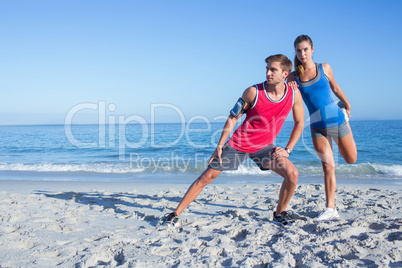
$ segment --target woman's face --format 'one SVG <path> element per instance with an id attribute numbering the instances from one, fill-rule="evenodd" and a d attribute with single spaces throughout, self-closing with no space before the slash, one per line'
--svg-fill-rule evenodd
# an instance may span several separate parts
<path id="1" fill-rule="evenodd" d="M 297 57 L 300 61 L 300 62 L 305 63 L 312 59 L 312 54 L 314 50 L 314 49 L 310 44 L 309 42 L 305 41 L 298 43 L 295 48 Z"/>

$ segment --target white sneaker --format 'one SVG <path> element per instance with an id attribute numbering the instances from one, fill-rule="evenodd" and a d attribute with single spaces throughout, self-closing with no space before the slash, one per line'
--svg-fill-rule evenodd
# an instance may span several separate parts
<path id="1" fill-rule="evenodd" d="M 345 106 L 340 100 L 337 104 L 340 108 L 343 113 L 344 113 L 345 117 L 345 121 L 347 122 L 349 121 L 349 117 L 345 108 Z"/>
<path id="2" fill-rule="evenodd" d="M 323 220 L 328 220 L 340 217 L 336 209 L 329 208 L 325 208 L 327 209 L 319 215 L 319 216 L 314 219 L 319 221 Z"/>

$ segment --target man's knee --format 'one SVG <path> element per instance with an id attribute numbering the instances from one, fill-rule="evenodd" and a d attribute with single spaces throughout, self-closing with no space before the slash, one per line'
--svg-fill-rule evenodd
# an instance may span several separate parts
<path id="1" fill-rule="evenodd" d="M 293 168 L 287 171 L 287 175 L 289 183 L 294 184 L 292 185 L 297 185 L 298 179 L 298 170 L 295 168 Z"/>
<path id="2" fill-rule="evenodd" d="M 290 176 L 291 180 L 295 182 L 293 183 L 297 183 L 299 174 L 297 169 L 295 168 L 291 171 Z"/>
<path id="3" fill-rule="evenodd" d="M 212 171 L 212 170 L 207 170 L 199 177 L 198 182 L 202 185 L 204 186 L 214 181 L 218 174 L 214 174 L 217 173 Z"/>

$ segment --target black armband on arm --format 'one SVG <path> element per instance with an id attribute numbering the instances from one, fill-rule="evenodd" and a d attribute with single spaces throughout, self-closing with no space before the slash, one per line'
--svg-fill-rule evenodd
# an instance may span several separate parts
<path id="1" fill-rule="evenodd" d="M 240 114 L 245 112 L 244 108 L 245 104 L 245 101 L 241 98 L 239 98 L 230 112 L 230 113 L 233 117 L 237 117 Z"/>

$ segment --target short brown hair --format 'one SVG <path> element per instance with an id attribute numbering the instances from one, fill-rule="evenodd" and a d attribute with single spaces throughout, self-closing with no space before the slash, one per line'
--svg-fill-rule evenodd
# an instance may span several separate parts
<path id="1" fill-rule="evenodd" d="M 291 61 L 291 60 L 288 59 L 287 56 L 286 56 L 282 54 L 275 54 L 277 55 L 272 55 L 266 58 L 265 61 L 268 65 L 269 62 L 280 62 L 280 65 L 283 71 L 287 71 L 291 72 L 293 65 Z"/>

